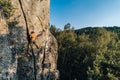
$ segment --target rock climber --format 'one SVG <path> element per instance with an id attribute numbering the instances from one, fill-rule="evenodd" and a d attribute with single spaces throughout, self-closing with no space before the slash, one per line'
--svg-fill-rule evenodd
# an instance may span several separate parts
<path id="1" fill-rule="evenodd" d="M 38 44 L 37 46 L 35 39 L 36 41 L 37 36 L 35 32 L 33 30 L 30 34 L 31 44 L 33 45 L 34 44 L 37 48 L 38 49 L 39 49 Z"/>

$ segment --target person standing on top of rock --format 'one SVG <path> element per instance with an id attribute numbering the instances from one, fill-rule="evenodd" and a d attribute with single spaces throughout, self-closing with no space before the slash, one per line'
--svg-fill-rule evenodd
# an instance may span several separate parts
<path id="1" fill-rule="evenodd" d="M 38 50 L 39 48 L 37 45 L 35 39 L 36 41 L 37 36 L 35 32 L 33 30 L 30 34 L 31 43 L 35 45 L 37 48 Z"/>

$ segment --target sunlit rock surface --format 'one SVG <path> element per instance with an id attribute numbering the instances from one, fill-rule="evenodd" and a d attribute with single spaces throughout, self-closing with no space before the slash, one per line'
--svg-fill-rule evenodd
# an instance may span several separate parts
<path id="1" fill-rule="evenodd" d="M 57 51 L 58 47 L 57 42 L 53 35 L 49 32 L 49 15 L 50 1 L 48 0 L 21 0 L 23 8 L 24 11 L 26 16 L 29 30 L 29 33 L 33 31 L 38 35 L 39 35 L 35 41 L 39 48 L 38 50 L 35 45 L 32 45 L 32 49 L 29 45 L 29 49 L 27 52 L 27 46 L 28 42 L 26 38 L 27 37 L 26 32 L 26 27 L 25 22 L 21 8 L 19 2 L 19 0 L 11 0 L 14 8 L 14 15 L 9 18 L 11 19 L 7 20 L 3 19 L 5 18 L 0 17 L 1 18 L 0 25 L 0 80 L 43 80 L 57 80 L 59 77 L 59 72 L 57 69 L 57 58 L 58 54 Z M 36 57 L 33 57 L 32 52 L 32 50 L 35 56 Z"/>

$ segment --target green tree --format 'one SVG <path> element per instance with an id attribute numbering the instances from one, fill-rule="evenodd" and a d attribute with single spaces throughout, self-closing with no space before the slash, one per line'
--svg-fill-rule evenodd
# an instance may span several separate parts
<path id="1" fill-rule="evenodd" d="M 120 34 L 117 32 L 112 31 L 112 28 L 109 30 L 105 28 L 101 28 L 97 27 L 91 28 L 92 27 L 84 28 L 79 30 L 75 30 L 70 28 L 71 25 L 69 24 L 67 25 L 65 25 L 64 31 L 54 31 L 57 35 L 55 36 L 57 39 L 59 47 L 58 52 L 59 53 L 58 60 L 58 68 L 60 71 L 60 79 L 63 80 L 72 80 L 76 79 L 81 80 L 118 80 L 120 79 L 119 75 L 120 75 L 120 54 L 120 41 L 118 35 Z M 116 30 L 115 28 L 114 30 Z"/>
<path id="2" fill-rule="evenodd" d="M 117 41 L 117 35 L 111 32 L 106 31 L 105 29 L 99 28 L 97 28 L 99 29 L 94 31 L 97 31 L 93 33 L 95 33 L 94 36 L 91 36 L 91 40 L 94 44 L 94 47 L 92 48 L 95 48 L 95 55 L 93 57 L 94 59 L 92 63 L 92 66 L 88 66 L 88 72 L 87 70 L 88 78 L 90 80 L 112 80 L 116 79 L 116 80 L 118 79 L 114 73 L 115 72 L 111 72 L 114 71 L 113 66 L 111 66 L 111 62 L 113 63 L 112 65 L 115 65 L 116 62 L 114 61 L 119 58 L 116 58 L 115 59 L 115 55 L 117 57 L 117 55 L 115 54 L 119 54 L 115 52 L 118 50 L 115 48 Z M 109 76 L 112 75 L 113 77 L 113 78 Z M 108 59 L 109 57 L 109 61 Z M 114 55 L 114 58 L 113 57 Z"/>
<path id="3" fill-rule="evenodd" d="M 68 23 L 64 26 L 64 30 L 70 30 L 71 25 L 72 24 Z"/>

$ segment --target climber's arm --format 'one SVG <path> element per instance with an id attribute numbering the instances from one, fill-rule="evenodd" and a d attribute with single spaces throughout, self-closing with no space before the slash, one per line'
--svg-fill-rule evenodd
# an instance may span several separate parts
<path id="1" fill-rule="evenodd" d="M 37 36 L 38 37 L 42 35 L 44 31 L 43 29 L 42 32 L 41 30 Z"/>

